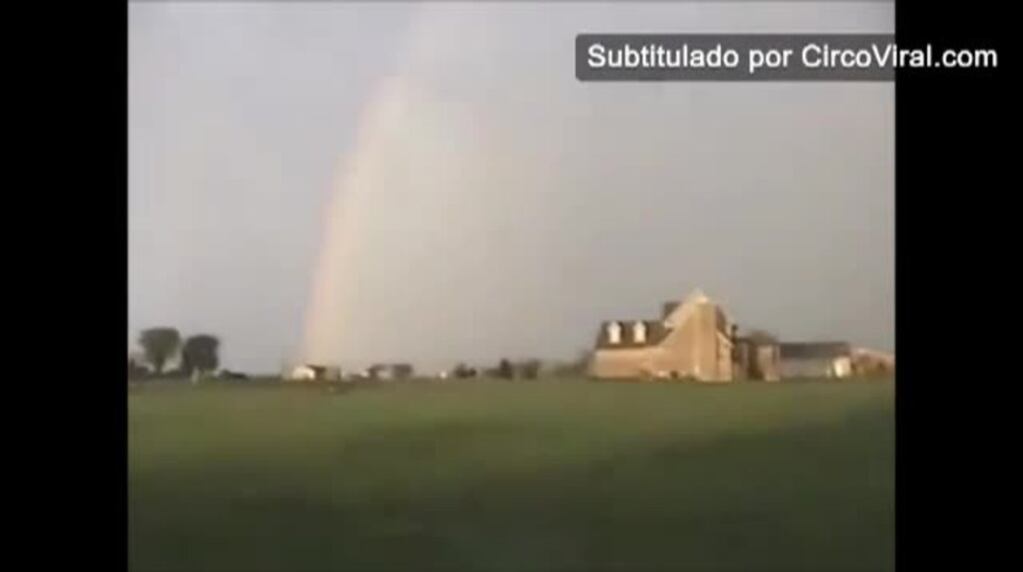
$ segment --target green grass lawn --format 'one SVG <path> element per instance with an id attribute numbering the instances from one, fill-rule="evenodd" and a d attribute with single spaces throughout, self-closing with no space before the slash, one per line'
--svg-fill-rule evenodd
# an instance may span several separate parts
<path id="1" fill-rule="evenodd" d="M 624 570 L 891 570 L 894 566 L 894 387 L 891 381 L 862 381 L 708 385 L 566 381 L 560 382 L 480 382 L 400 384 L 337 393 L 295 387 L 143 388 L 129 393 L 129 550 L 132 570 L 284 570 Z"/>

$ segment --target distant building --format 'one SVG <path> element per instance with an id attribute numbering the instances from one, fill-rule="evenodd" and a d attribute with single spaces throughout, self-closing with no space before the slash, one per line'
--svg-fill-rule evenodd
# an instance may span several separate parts
<path id="1" fill-rule="evenodd" d="M 288 379 L 298 381 L 311 381 L 323 377 L 325 368 L 319 366 L 309 365 L 300 365 L 295 367 L 289 372 Z"/>
<path id="2" fill-rule="evenodd" d="M 615 320 L 602 323 L 589 367 L 590 374 L 599 378 L 629 378 L 642 377 L 665 378 L 692 378 L 704 381 L 729 381 L 733 379 L 733 332 L 732 323 L 721 308 L 697 289 L 681 303 L 667 303 L 660 320 Z"/>
<path id="3" fill-rule="evenodd" d="M 363 378 L 368 379 L 386 381 L 410 379 L 414 374 L 414 368 L 411 364 L 405 363 L 378 363 L 372 365 L 362 372 Z"/>
<path id="4" fill-rule="evenodd" d="M 772 336 L 763 332 L 753 332 L 748 335 L 740 337 L 735 336 L 735 362 L 734 371 L 736 379 L 775 381 L 779 380 L 781 376 L 780 363 L 780 349 L 778 341 Z"/>
<path id="5" fill-rule="evenodd" d="M 852 361 L 853 371 L 855 375 L 868 376 L 889 376 L 894 374 L 895 366 L 895 362 L 894 355 L 890 353 L 881 351 L 863 348 L 855 348 L 852 353 Z"/>
<path id="6" fill-rule="evenodd" d="M 294 367 L 288 374 L 287 379 L 295 381 L 312 381 L 327 380 L 331 381 L 340 380 L 341 373 L 339 368 L 320 365 L 308 364 L 304 364 Z"/>
<path id="7" fill-rule="evenodd" d="M 781 370 L 782 376 L 788 378 L 816 378 L 825 377 L 842 378 L 852 376 L 852 350 L 849 344 L 844 342 L 805 342 L 795 343 L 780 343 Z"/>
<path id="8" fill-rule="evenodd" d="M 855 355 L 847 342 L 780 342 L 772 335 L 756 330 L 740 337 L 736 325 L 718 304 L 697 289 L 681 302 L 666 302 L 660 320 L 609 320 L 601 324 L 588 368 L 589 375 L 599 378 L 691 379 L 713 382 L 740 380 L 776 381 L 783 378 L 845 378 L 863 371 L 893 371 L 895 358 L 878 352 L 859 351 Z"/>

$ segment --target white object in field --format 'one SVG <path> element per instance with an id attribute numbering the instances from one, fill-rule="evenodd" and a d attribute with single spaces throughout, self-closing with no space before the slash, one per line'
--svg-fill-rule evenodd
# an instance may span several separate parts
<path id="1" fill-rule="evenodd" d="M 314 380 L 316 377 L 316 371 L 308 366 L 302 365 L 294 368 L 291 372 L 290 379 L 297 380 Z"/>

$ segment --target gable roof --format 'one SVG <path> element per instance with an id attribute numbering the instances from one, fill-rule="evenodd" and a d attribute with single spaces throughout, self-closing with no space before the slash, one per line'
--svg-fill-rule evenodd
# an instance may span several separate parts
<path id="1" fill-rule="evenodd" d="M 696 303 L 706 303 L 711 302 L 709 298 L 700 288 L 696 288 L 683 300 L 683 304 Z"/>
<path id="2" fill-rule="evenodd" d="M 679 304 L 674 305 L 663 317 L 664 324 L 669 328 L 680 325 L 686 321 L 696 305 L 708 303 L 712 303 L 708 297 L 698 288 L 694 290 Z M 664 308 L 667 309 L 667 303 Z"/>

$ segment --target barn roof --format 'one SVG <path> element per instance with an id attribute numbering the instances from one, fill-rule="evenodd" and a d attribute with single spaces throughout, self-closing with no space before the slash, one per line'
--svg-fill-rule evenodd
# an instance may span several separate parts
<path id="1" fill-rule="evenodd" d="M 737 340 L 752 343 L 758 345 L 778 345 L 779 342 L 777 337 L 763 330 L 752 330 L 744 335 L 737 337 Z"/>
<path id="2" fill-rule="evenodd" d="M 782 359 L 801 359 L 824 358 L 835 358 L 851 355 L 851 348 L 849 344 L 845 342 L 790 342 L 780 344 L 780 355 Z"/>

